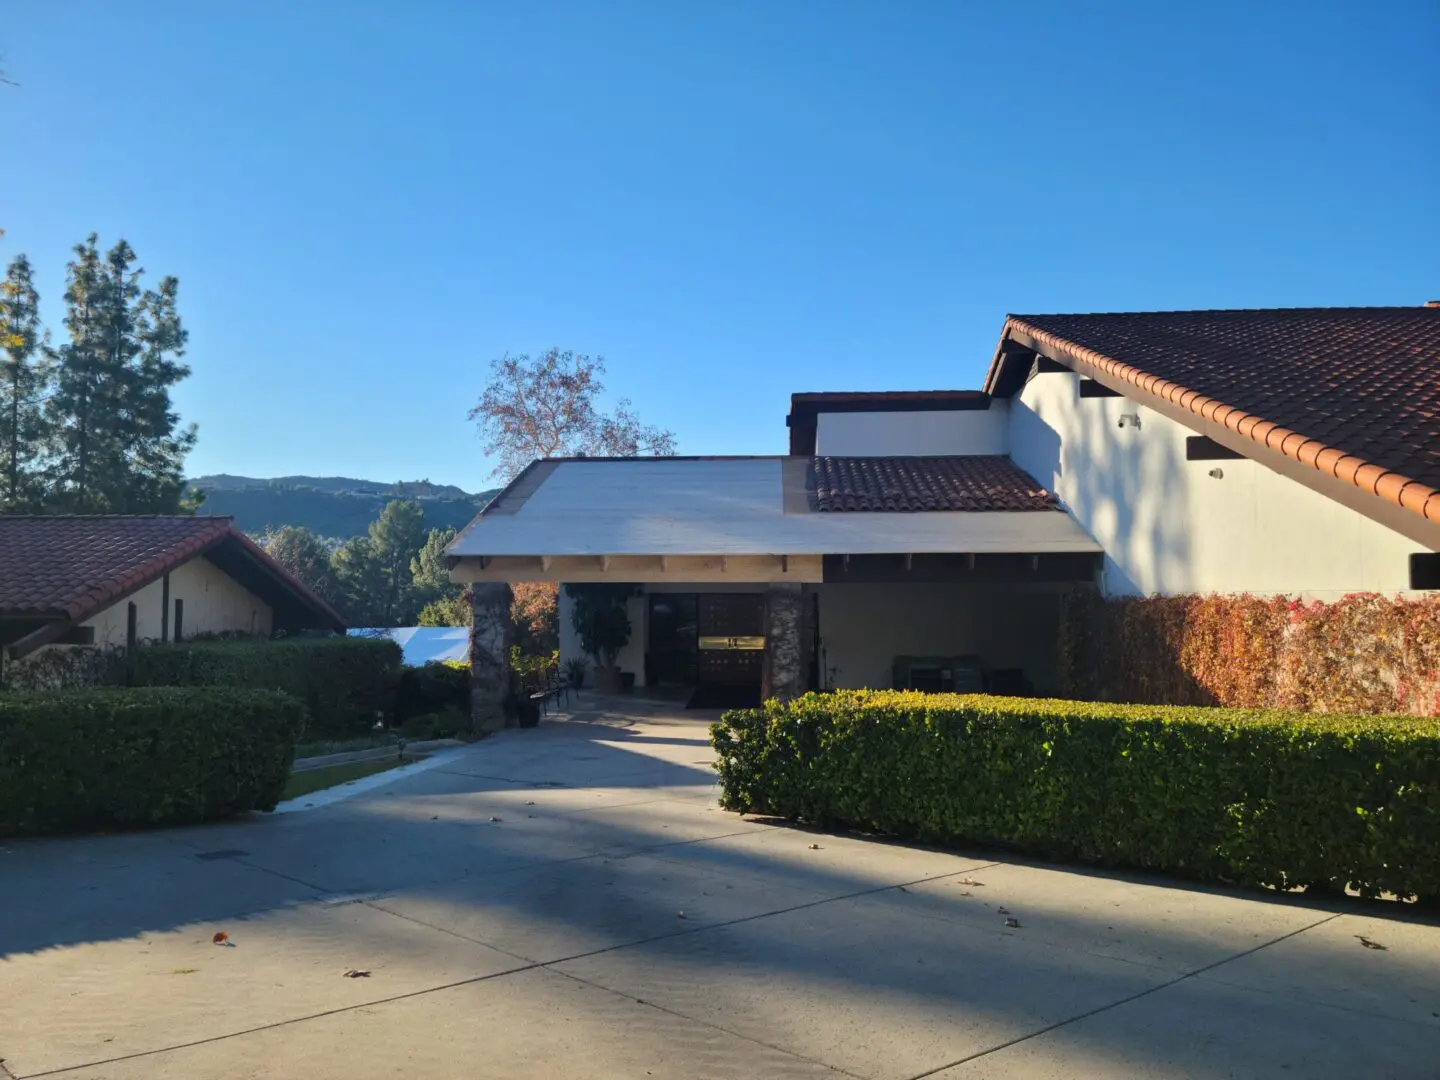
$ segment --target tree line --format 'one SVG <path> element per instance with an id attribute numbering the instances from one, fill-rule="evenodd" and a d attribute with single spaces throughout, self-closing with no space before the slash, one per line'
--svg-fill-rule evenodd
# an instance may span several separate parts
<path id="1" fill-rule="evenodd" d="M 185 490 L 182 463 L 197 439 L 195 425 L 181 426 L 169 390 L 191 372 L 182 361 L 188 336 L 177 309 L 178 279 L 169 275 L 147 288 L 134 250 L 123 239 L 104 252 L 95 233 L 75 247 L 66 269 L 64 331 L 58 345 L 41 321 L 39 290 L 32 265 L 23 253 L 12 260 L 0 285 L 0 512 L 169 513 L 192 511 L 199 497 Z"/>
<path id="2" fill-rule="evenodd" d="M 413 500 L 391 500 L 369 527 L 366 534 L 337 543 L 323 538 L 303 527 L 288 525 L 262 534 L 259 541 L 268 553 L 301 582 L 331 603 L 352 627 L 435 626 L 469 626 L 471 614 L 469 599 L 464 587 L 451 582 L 443 553 L 458 531 L 452 527 L 428 528 L 421 504 Z M 537 582 L 514 584 L 512 614 L 522 652 L 545 655 L 558 646 L 558 589 L 553 583 Z"/>

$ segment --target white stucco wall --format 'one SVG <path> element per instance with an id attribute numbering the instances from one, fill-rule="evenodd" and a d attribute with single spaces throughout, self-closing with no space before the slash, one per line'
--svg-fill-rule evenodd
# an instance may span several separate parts
<path id="1" fill-rule="evenodd" d="M 827 584 L 818 586 L 820 633 L 824 684 L 840 688 L 890 688 L 894 661 L 897 656 L 980 656 L 988 668 L 1021 668 L 1040 693 L 1056 693 L 1056 652 L 1062 586 L 1034 585 Z"/>
<path id="2" fill-rule="evenodd" d="M 187 638 L 200 633 L 237 632 L 267 634 L 272 630 L 272 611 L 269 606 L 203 557 L 197 557 L 170 572 L 171 634 L 174 630 L 173 618 L 174 600 L 184 600 L 183 633 Z M 160 640 L 163 584 L 157 580 L 124 600 L 106 609 L 81 625 L 95 627 L 95 645 L 125 645 L 127 629 L 127 605 L 132 602 L 137 606 L 137 636 L 142 640 Z"/>
<path id="3" fill-rule="evenodd" d="M 1000 454 L 1006 453 L 1009 401 L 997 400 L 986 410 L 887 412 L 823 413 L 817 417 L 816 454 L 834 456 L 926 456 Z"/>
<path id="4" fill-rule="evenodd" d="M 1015 463 L 1057 494 L 1074 517 L 1107 551 L 1103 586 L 1110 595 L 1220 593 L 1295 594 L 1328 602 L 1354 591 L 1400 592 L 1408 587 L 1408 555 L 1424 549 L 1411 540 L 1314 491 L 1249 460 L 1185 461 L 1185 439 L 1195 431 L 1125 398 L 1079 398 L 1077 375 L 1064 372 L 1036 375 L 1012 401 L 1009 416 L 1010 453 Z M 1118 427 L 1121 414 L 1140 415 L 1141 427 Z"/>

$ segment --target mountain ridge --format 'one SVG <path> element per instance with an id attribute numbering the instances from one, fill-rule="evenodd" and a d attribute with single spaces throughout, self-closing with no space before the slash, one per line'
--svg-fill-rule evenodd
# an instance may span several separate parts
<path id="1" fill-rule="evenodd" d="M 187 484 L 206 493 L 200 513 L 234 516 L 239 529 L 253 536 L 288 525 L 306 528 L 324 538 L 342 540 L 365 534 L 386 503 L 394 499 L 413 499 L 423 508 L 428 528 L 464 528 L 499 489 L 470 493 L 454 485 L 438 485 L 425 480 L 388 483 L 345 477 L 320 477 L 297 475 L 273 478 L 260 478 L 221 473 L 191 478 Z"/>

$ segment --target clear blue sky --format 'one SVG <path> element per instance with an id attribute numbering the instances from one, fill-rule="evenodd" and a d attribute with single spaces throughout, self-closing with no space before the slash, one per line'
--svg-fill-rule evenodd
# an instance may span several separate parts
<path id="1" fill-rule="evenodd" d="M 201 431 L 189 472 L 340 474 L 485 486 L 489 466 L 465 417 L 493 356 L 560 346 L 607 357 L 612 390 L 631 397 L 643 418 L 673 428 L 683 453 L 780 452 L 790 391 L 978 387 L 1007 312 L 1422 302 L 1440 295 L 1440 4 L 1051 4 L 810 0 L 378 3 L 10 0 L 0 34 L 14 88 L 0 95 L 0 256 L 26 251 L 38 267 L 56 329 L 67 249 L 90 231 L 129 239 L 152 274 L 178 274 L 194 372 L 176 396 Z"/>

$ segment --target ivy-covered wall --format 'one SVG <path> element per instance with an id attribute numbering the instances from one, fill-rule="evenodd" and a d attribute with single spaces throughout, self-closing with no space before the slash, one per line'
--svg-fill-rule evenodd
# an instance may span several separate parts
<path id="1" fill-rule="evenodd" d="M 1067 696 L 1088 700 L 1153 704 L 1206 705 L 1330 712 L 1440 715 L 1440 596 L 1413 599 L 1358 592 L 1331 603 L 1246 595 L 1184 596 L 1105 600 L 1088 593 L 1069 597 L 1062 621 L 1060 666 Z"/>

